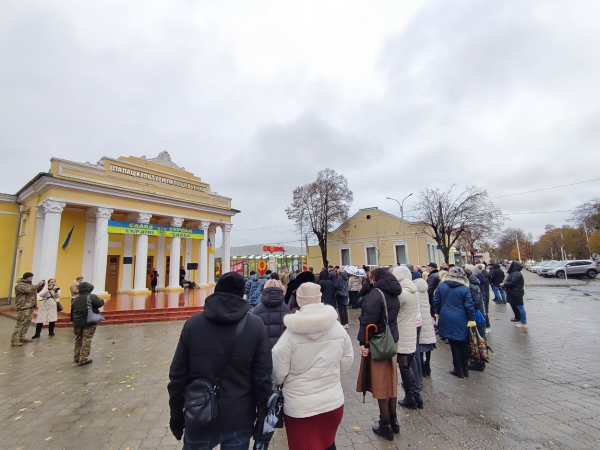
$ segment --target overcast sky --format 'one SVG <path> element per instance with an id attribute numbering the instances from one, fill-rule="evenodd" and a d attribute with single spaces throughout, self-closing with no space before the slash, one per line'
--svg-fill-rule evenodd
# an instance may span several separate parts
<path id="1" fill-rule="evenodd" d="M 288 242 L 298 238 L 285 214 L 294 187 L 313 181 L 318 171 L 329 166 L 347 177 L 355 199 L 350 213 L 372 205 L 396 214 L 399 207 L 385 196 L 399 198 L 415 193 L 404 205 L 409 209 L 425 186 L 474 185 L 485 187 L 493 197 L 600 178 L 600 34 L 598 1 L 398 1 L 151 1 L 2 1 L 0 8 L 0 135 L 2 192 L 14 193 L 38 172 L 48 170 L 50 157 L 96 162 L 103 156 L 154 156 L 166 149 L 174 161 L 204 179 L 216 192 L 233 198 L 233 207 L 243 211 L 235 219 L 233 245 Z M 570 210 L 599 193 L 600 181 L 493 200 L 506 213 Z M 570 213 L 511 215 L 508 224 L 540 235 L 546 223 L 563 224 Z"/>

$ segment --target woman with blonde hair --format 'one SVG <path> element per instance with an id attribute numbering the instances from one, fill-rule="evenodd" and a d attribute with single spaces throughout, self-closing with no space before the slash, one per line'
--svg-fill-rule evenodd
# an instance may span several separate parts
<path id="1" fill-rule="evenodd" d="M 261 293 L 260 302 L 257 306 L 252 309 L 252 314 L 256 315 L 262 319 L 266 327 L 269 346 L 272 349 L 277 342 L 284 331 L 285 327 L 283 322 L 285 315 L 290 313 L 290 309 L 288 305 L 284 303 L 284 286 L 279 280 L 273 279 L 269 279 L 265 284 Z"/>

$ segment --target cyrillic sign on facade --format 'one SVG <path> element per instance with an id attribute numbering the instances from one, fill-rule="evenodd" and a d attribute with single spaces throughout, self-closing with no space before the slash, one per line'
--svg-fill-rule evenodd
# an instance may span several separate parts
<path id="1" fill-rule="evenodd" d="M 197 239 L 204 239 L 204 231 L 197 229 L 180 228 L 176 227 L 156 225 L 152 224 L 144 224 L 132 222 L 125 222 L 109 220 L 108 225 L 108 233 L 119 234 L 130 234 L 156 236 L 173 237 Z"/>

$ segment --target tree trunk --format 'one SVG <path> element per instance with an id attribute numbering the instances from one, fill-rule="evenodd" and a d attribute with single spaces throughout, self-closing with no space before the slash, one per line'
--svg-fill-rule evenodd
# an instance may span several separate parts
<path id="1" fill-rule="evenodd" d="M 326 242 L 322 239 L 318 239 L 320 250 L 321 250 L 323 265 L 326 269 L 328 265 L 327 254 L 327 247 Z"/>

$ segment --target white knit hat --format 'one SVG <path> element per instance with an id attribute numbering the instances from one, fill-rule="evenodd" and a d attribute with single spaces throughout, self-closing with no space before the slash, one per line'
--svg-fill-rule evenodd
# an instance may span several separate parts
<path id="1" fill-rule="evenodd" d="M 307 282 L 302 284 L 296 291 L 296 299 L 298 306 L 302 307 L 308 304 L 321 303 L 321 289 L 320 285 L 311 282 Z"/>
<path id="2" fill-rule="evenodd" d="M 393 270 L 393 274 L 396 278 L 398 281 L 402 281 L 404 279 L 412 280 L 412 275 L 410 270 L 405 266 L 396 266 Z"/>

